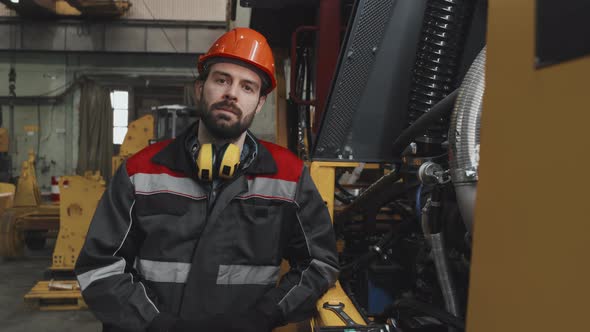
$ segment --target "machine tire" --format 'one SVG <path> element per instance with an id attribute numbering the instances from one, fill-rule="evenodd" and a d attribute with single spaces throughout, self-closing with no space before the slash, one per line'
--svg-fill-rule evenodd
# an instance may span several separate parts
<path id="1" fill-rule="evenodd" d="M 24 235 L 24 241 L 28 249 L 33 250 L 40 250 L 45 248 L 47 241 L 47 232 L 43 231 L 27 231 Z"/>
<path id="2" fill-rule="evenodd" d="M 5 211 L 0 217 L 0 257 L 9 258 L 16 258 L 24 256 L 24 237 L 22 232 L 17 227 L 17 215 L 11 211 Z"/>

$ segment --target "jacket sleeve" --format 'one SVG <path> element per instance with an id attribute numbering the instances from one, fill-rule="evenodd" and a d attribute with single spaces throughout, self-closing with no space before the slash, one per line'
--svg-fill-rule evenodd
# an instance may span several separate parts
<path id="1" fill-rule="evenodd" d="M 295 198 L 298 206 L 296 212 L 292 235 L 284 251 L 284 258 L 289 261 L 290 269 L 282 278 L 277 288 L 272 289 L 263 299 L 262 305 L 263 311 L 270 312 L 273 305 L 278 306 L 283 317 L 282 322 L 295 322 L 309 318 L 315 310 L 317 300 L 337 281 L 339 270 L 334 234 L 328 210 L 312 180 L 307 167 L 304 167 L 299 182 Z"/>
<path id="2" fill-rule="evenodd" d="M 89 307 L 100 321 L 107 326 L 114 326 L 127 330 L 144 330 L 159 313 L 154 300 L 148 296 L 149 291 L 142 282 L 138 280 L 134 274 L 133 264 L 141 242 L 141 236 L 134 221 L 134 213 L 133 208 L 135 200 L 134 187 L 128 175 L 125 162 L 115 174 L 99 202 L 88 231 L 85 243 L 78 258 L 75 268 L 75 272 L 81 288 L 83 297 Z"/>

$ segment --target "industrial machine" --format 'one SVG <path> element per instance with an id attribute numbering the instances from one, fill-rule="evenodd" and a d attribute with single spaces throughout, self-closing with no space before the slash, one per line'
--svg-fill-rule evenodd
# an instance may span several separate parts
<path id="1" fill-rule="evenodd" d="M 186 128 L 197 120 L 197 112 L 195 108 L 176 104 L 174 105 L 163 105 L 155 107 L 152 107 L 152 112 L 155 116 L 155 131 L 154 140 L 159 141 L 165 139 L 174 138 L 185 130 Z"/>
<path id="2" fill-rule="evenodd" d="M 312 331 L 524 331 L 583 330 L 587 324 L 583 313 L 587 305 L 589 272 L 586 263 L 588 220 L 585 208 L 587 177 L 572 177 L 578 167 L 588 162 L 585 128 L 587 122 L 585 82 L 589 71 L 586 15 L 590 7 L 585 2 L 516 1 L 496 0 L 484 1 L 358 1 L 354 4 L 326 105 L 315 105 L 323 114 L 316 137 L 299 135 L 297 147 L 309 148 L 312 175 L 333 216 L 341 262 L 341 279 L 317 304 L 318 313 L 312 322 Z M 566 163 L 556 168 L 556 154 L 569 157 Z"/>
<path id="3" fill-rule="evenodd" d="M 23 162 L 17 184 L 15 189 L 4 191 L 4 194 L 9 196 L 14 195 L 14 200 L 9 199 L 6 207 L 2 212 L 0 219 L 0 256 L 7 258 L 14 258 L 23 256 L 25 244 L 30 249 L 35 250 L 42 249 L 45 245 L 48 237 L 56 237 L 59 226 L 59 204 L 42 204 L 41 197 L 37 183 L 35 168 L 35 154 L 29 151 L 29 158 Z"/>
<path id="4" fill-rule="evenodd" d="M 117 169 L 118 169 L 123 162 L 125 160 L 142 149 L 148 146 L 150 141 L 154 136 L 154 118 L 151 114 L 147 114 L 129 123 L 127 132 L 119 151 L 118 155 L 112 157 L 112 164 L 111 171 L 113 175 Z"/>
<path id="5" fill-rule="evenodd" d="M 60 205 L 58 201 L 51 204 L 43 204 L 36 178 L 35 161 L 35 154 L 30 152 L 27 160 L 22 164 L 16 187 L 5 184 L 2 191 L 7 198 L 0 219 L 0 256 L 8 258 L 22 257 L 25 246 L 32 250 L 38 250 L 44 248 L 48 238 L 56 238 L 60 229 Z M 150 140 L 154 138 L 154 116 L 148 115 L 130 123 L 128 132 L 120 149 L 120 153 L 112 158 L 113 173 L 125 159 L 148 145 Z M 6 145 L 7 139 L 0 130 L 0 151 L 2 144 Z M 72 202 L 62 195 L 61 199 L 62 205 L 71 206 Z"/>
<path id="6" fill-rule="evenodd" d="M 313 73 L 310 67 L 322 71 L 321 66 L 293 61 L 301 69 L 292 71 L 292 97 L 299 106 L 296 110 L 299 114 L 296 147 L 301 157 L 310 156 L 312 176 L 332 215 L 340 254 L 341 274 L 338 283 L 317 302 L 317 316 L 311 322 L 313 331 L 464 331 L 471 256 L 473 213 L 479 153 L 479 123 L 484 83 L 485 43 L 487 1 L 385 0 L 358 0 L 353 4 L 330 87 L 323 105 L 305 99 L 303 91 L 312 96 L 316 94 L 312 80 L 326 74 Z M 314 105 L 318 121 L 312 122 L 310 103 Z"/>
<path id="7" fill-rule="evenodd" d="M 52 264 L 46 274 L 45 280 L 38 282 L 25 297 L 25 301 L 42 310 L 72 310 L 84 308 L 85 304 L 81 296 L 78 284 L 74 277 L 73 270 L 80 251 L 84 243 L 85 237 L 96 207 L 105 189 L 105 182 L 98 173 L 87 172 L 84 176 L 65 176 L 60 179 L 60 189 L 61 201 L 59 212 L 59 231 L 52 257 Z"/>

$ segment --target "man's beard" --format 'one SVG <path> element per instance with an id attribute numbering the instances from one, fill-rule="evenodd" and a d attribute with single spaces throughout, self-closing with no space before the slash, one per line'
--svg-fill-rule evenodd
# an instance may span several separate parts
<path id="1" fill-rule="evenodd" d="M 237 140 L 250 126 L 252 123 L 254 118 L 255 112 L 251 112 L 247 117 L 242 117 L 243 113 L 236 105 L 228 101 L 224 101 L 213 104 L 207 110 L 206 102 L 202 96 L 199 105 L 199 112 L 203 123 L 209 132 L 215 139 L 233 141 Z M 231 110 L 237 118 L 237 122 L 229 124 L 230 116 L 222 112 L 212 112 L 216 109 L 224 109 Z M 227 121 L 220 121 L 218 120 L 225 120 Z"/>

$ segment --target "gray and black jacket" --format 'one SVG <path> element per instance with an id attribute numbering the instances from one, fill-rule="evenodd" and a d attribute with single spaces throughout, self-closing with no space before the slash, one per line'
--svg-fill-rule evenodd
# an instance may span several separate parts
<path id="1" fill-rule="evenodd" d="M 254 142 L 256 153 L 248 167 L 221 186 L 212 205 L 210 184 L 197 181 L 195 164 L 184 143 L 189 136 L 189 131 L 175 139 L 151 145 L 130 158 L 117 171 L 99 203 L 77 262 L 75 270 L 85 301 L 108 331 L 144 331 L 160 312 L 187 319 L 205 319 L 215 315 L 243 312 L 260 302 L 273 307 L 262 309 L 280 311 L 284 322 L 302 320 L 312 314 L 317 300 L 337 279 L 338 267 L 334 236 L 327 208 L 313 183 L 308 170 L 300 160 L 287 150 L 271 143 L 257 140 L 248 132 L 248 139 Z M 278 283 L 280 262 L 283 258 L 289 261 L 291 268 Z"/>

